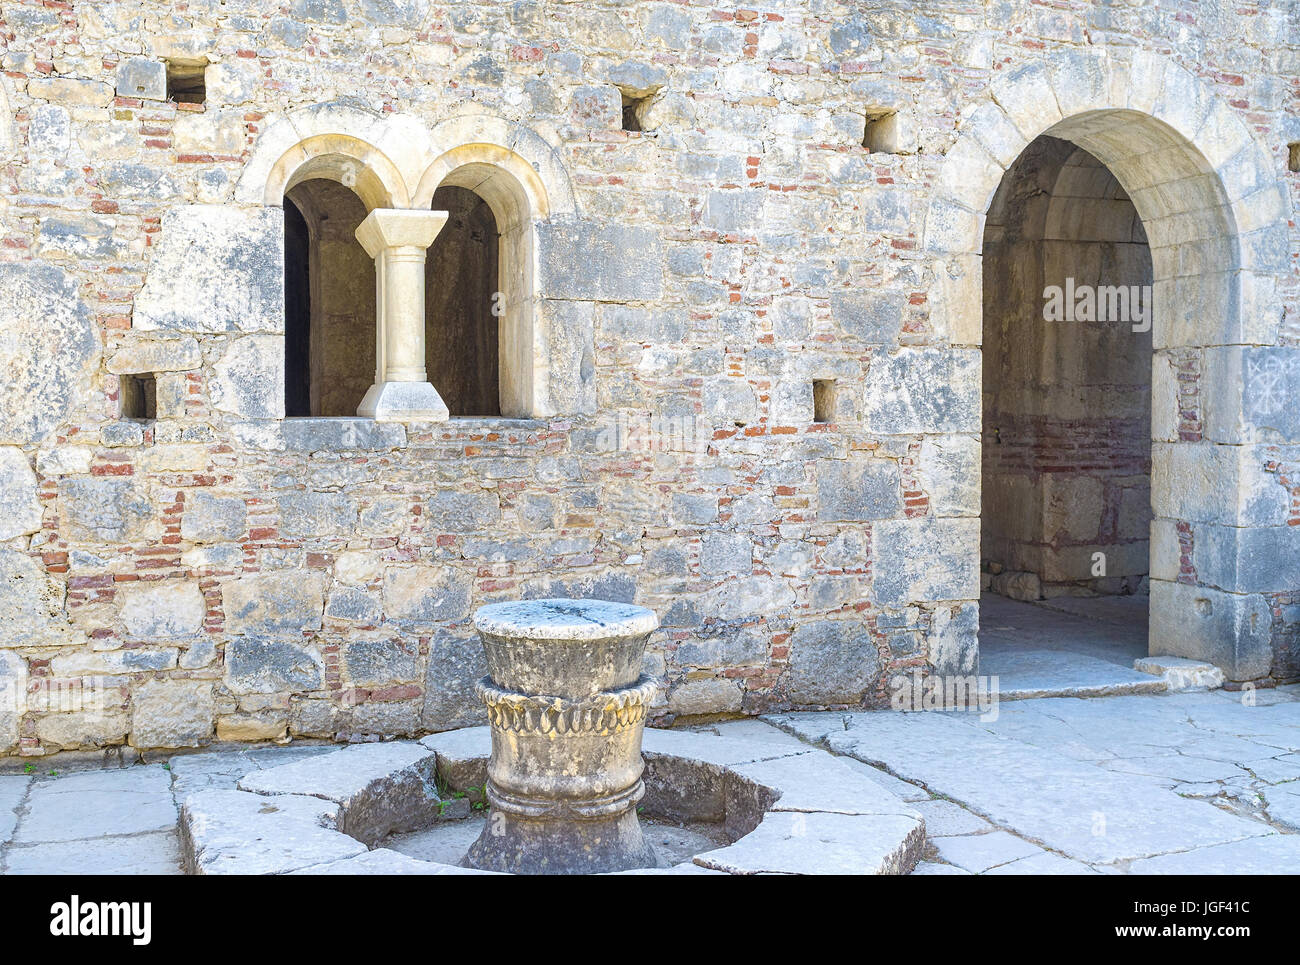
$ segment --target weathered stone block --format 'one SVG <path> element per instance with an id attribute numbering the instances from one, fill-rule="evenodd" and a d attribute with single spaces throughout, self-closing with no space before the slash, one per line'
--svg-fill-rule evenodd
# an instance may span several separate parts
<path id="1" fill-rule="evenodd" d="M 701 679 L 685 680 L 673 687 L 669 694 L 668 707 L 670 713 L 679 717 L 691 717 L 724 714 L 737 714 L 742 710 L 744 693 L 740 681 L 721 677 L 710 677 Z"/>
<path id="2" fill-rule="evenodd" d="M 143 444 L 144 434 L 144 427 L 142 423 L 132 420 L 125 420 L 105 425 L 100 431 L 100 442 L 107 447 L 135 447 Z"/>
<path id="3" fill-rule="evenodd" d="M 283 333 L 283 213 L 275 207 L 245 209 L 218 205 L 191 205 L 172 208 L 164 215 L 160 239 L 143 288 L 134 303 L 134 327 L 140 330 L 164 330 L 201 333 L 240 332 Z"/>
<path id="4" fill-rule="evenodd" d="M 163 101 L 167 100 L 167 79 L 165 62 L 141 57 L 130 57 L 119 62 L 115 72 L 115 84 L 117 96 L 150 100 Z"/>
<path id="5" fill-rule="evenodd" d="M 132 481 L 106 478 L 69 478 L 61 480 L 58 485 L 60 518 L 66 522 L 69 532 L 76 538 L 93 542 L 111 543 L 128 541 L 143 535 L 152 515 L 152 504 L 146 495 Z"/>
<path id="6" fill-rule="evenodd" d="M 182 538 L 189 541 L 215 543 L 239 539 L 247 529 L 247 511 L 245 502 L 242 498 L 217 496 L 199 491 L 187 495 L 181 526 Z"/>
<path id="7" fill-rule="evenodd" d="M 178 153 L 228 156 L 238 156 L 244 151 L 248 135 L 242 111 L 236 110 L 230 111 L 210 110 L 200 114 L 184 114 L 178 116 L 173 126 L 173 146 Z"/>
<path id="8" fill-rule="evenodd" d="M 677 666 L 687 668 L 704 668 L 760 665 L 766 662 L 769 649 L 769 637 L 757 627 L 723 631 L 715 636 L 693 638 L 681 641 L 673 655 L 673 661 Z"/>
<path id="9" fill-rule="evenodd" d="M 280 515 L 282 531 L 288 536 L 305 537 L 351 534 L 356 528 L 358 512 L 355 500 L 343 493 L 295 492 L 280 495 L 276 500 Z"/>
<path id="10" fill-rule="evenodd" d="M 1300 584 L 1300 536 L 1292 526 L 1254 527 L 1235 527 L 1201 523 L 1194 527 L 1193 561 L 1198 581 L 1231 593 L 1293 592 Z"/>
<path id="11" fill-rule="evenodd" d="M 555 218 L 538 225 L 540 274 L 540 292 L 544 297 L 577 300 L 610 301 L 652 300 L 658 298 L 662 289 L 662 246 L 657 236 L 650 228 Z"/>
<path id="12" fill-rule="evenodd" d="M 888 434 L 911 433 L 980 432 L 981 354 L 977 350 L 918 348 L 873 357 L 863 385 L 863 422 L 869 430 Z"/>
<path id="13" fill-rule="evenodd" d="M 823 620 L 803 623 L 795 628 L 790 641 L 790 665 L 786 687 L 789 699 L 797 705 L 826 705 L 859 703 L 875 684 L 880 672 L 879 654 L 867 628 L 853 621 Z"/>
<path id="14" fill-rule="evenodd" d="M 710 191 L 705 201 L 702 220 L 708 226 L 724 234 L 734 234 L 751 237 L 762 228 L 767 190 L 742 190 Z"/>
<path id="15" fill-rule="evenodd" d="M 430 641 L 421 725 L 430 730 L 439 731 L 476 725 L 486 721 L 486 710 L 475 690 L 475 683 L 489 673 L 482 645 L 477 636 L 467 636 L 439 630 Z"/>
<path id="16" fill-rule="evenodd" d="M 979 620 L 977 603 L 970 602 L 952 606 L 947 605 L 936 607 L 931 619 L 931 627 L 927 639 L 929 660 L 934 673 L 941 675 L 962 676 L 975 675 L 978 671 L 978 636 Z"/>
<path id="17" fill-rule="evenodd" d="M 26 689 L 28 674 L 26 660 L 11 651 L 0 650 L 0 753 L 8 753 L 18 745 L 20 722 L 27 708 Z"/>
<path id="18" fill-rule="evenodd" d="M 847 460 L 822 460 L 815 465 L 818 492 L 817 517 L 821 522 L 844 521 L 861 521 L 890 518 L 901 513 L 903 507 L 900 472 L 897 461 L 857 457 Z"/>
<path id="19" fill-rule="evenodd" d="M 283 572 L 247 576 L 225 583 L 221 590 L 227 630 L 234 633 L 267 634 L 283 633 L 295 634 L 321 628 L 323 605 L 323 578 L 319 573 Z"/>
<path id="20" fill-rule="evenodd" d="M 594 323 L 594 305 L 590 302 L 547 300 L 541 304 L 541 311 L 549 320 L 550 346 L 548 411 L 563 414 L 593 414 L 597 409 L 595 374 Z"/>
<path id="21" fill-rule="evenodd" d="M 85 642 L 84 633 L 74 629 L 69 623 L 64 608 L 65 587 L 63 583 L 46 572 L 40 562 L 24 553 L 0 548 L 0 613 L 4 613 L 5 631 L 0 638 L 0 647 L 46 647 Z"/>
<path id="22" fill-rule="evenodd" d="M 979 437 L 963 435 L 926 436 L 922 443 L 918 474 L 922 490 L 929 496 L 931 513 L 940 516 L 975 516 L 980 514 L 981 443 Z"/>
<path id="23" fill-rule="evenodd" d="M 404 447 L 407 441 L 406 428 L 401 423 L 381 422 L 359 418 L 301 418 L 284 421 L 279 439 L 286 450 L 308 452 L 344 450 L 388 450 Z"/>
<path id="24" fill-rule="evenodd" d="M 442 491 L 429 497 L 427 504 L 427 515 L 437 526 L 449 532 L 462 532 L 483 529 L 500 520 L 500 504 L 497 494 L 490 492 L 464 492 Z"/>
<path id="25" fill-rule="evenodd" d="M 154 679 L 144 684 L 133 693 L 131 701 L 131 728 L 130 743 L 137 748 L 169 748 L 199 746 L 212 739 L 216 714 L 216 704 L 211 681 L 167 680 Z"/>
<path id="26" fill-rule="evenodd" d="M 165 582 L 130 585 L 119 593 L 121 604 L 120 616 L 125 632 L 130 638 L 168 640 L 197 633 L 202 627 L 206 606 L 202 592 L 195 582 Z"/>
<path id="27" fill-rule="evenodd" d="M 747 534 L 714 533 L 703 536 L 700 548 L 700 571 L 702 576 L 708 579 L 714 579 L 732 576 L 749 576 L 753 570 L 753 545 Z"/>
<path id="28" fill-rule="evenodd" d="M 254 335 L 234 340 L 220 360 L 213 365 L 210 387 L 212 403 L 215 407 L 238 416 L 254 419 L 276 419 L 284 416 L 284 339 L 278 335 Z"/>
<path id="29" fill-rule="evenodd" d="M 1233 526 L 1268 526 L 1285 524 L 1289 511 L 1289 495 L 1273 473 L 1265 471 L 1266 464 L 1277 457 L 1265 447 L 1217 445 L 1209 442 L 1167 444 L 1152 443 L 1151 503 L 1154 514 L 1160 517 Z"/>
<path id="30" fill-rule="evenodd" d="M 100 709 L 52 714 L 41 717 L 36 721 L 35 730 L 36 736 L 46 750 L 79 749 L 118 745 L 124 743 L 129 729 L 129 720 L 126 711 L 116 706 Z"/>
<path id="31" fill-rule="evenodd" d="M 35 78 L 28 83 L 28 93 L 32 98 L 79 106 L 102 107 L 110 103 L 114 95 L 113 88 L 102 82 L 85 79 L 62 77 Z"/>
<path id="32" fill-rule="evenodd" d="M 332 591 L 326 606 L 325 614 L 327 618 L 374 625 L 379 623 L 383 616 L 382 604 L 377 594 L 354 587 L 341 587 Z"/>
<path id="33" fill-rule="evenodd" d="M 16 447 L 2 446 L 0 450 L 0 540 L 33 533 L 40 529 L 43 513 L 36 491 L 37 481 L 25 453 Z"/>
<path id="34" fill-rule="evenodd" d="M 287 796 L 320 798 L 339 804 L 338 829 L 372 847 L 390 834 L 420 829 L 435 823 L 439 798 L 436 788 L 436 754 L 417 743 L 396 742 L 355 746 L 249 773 L 238 782 L 240 790 L 254 792 L 274 803 Z"/>
<path id="35" fill-rule="evenodd" d="M 449 567 L 406 566 L 389 568 L 385 574 L 383 595 L 385 611 L 390 619 L 418 623 L 429 623 L 464 619 L 469 613 L 471 586 L 468 577 Z"/>
<path id="36" fill-rule="evenodd" d="M 323 665 L 319 656 L 313 651 L 286 641 L 259 637 L 238 637 L 226 645 L 226 683 L 232 692 L 241 694 L 252 693 L 303 692 L 318 690 L 322 687 Z"/>
<path id="37" fill-rule="evenodd" d="M 906 297 L 901 293 L 895 294 L 853 290 L 841 292 L 833 292 L 831 298 L 832 314 L 836 322 L 848 337 L 869 344 L 896 344 L 901 331 L 902 321 L 902 308 Z"/>
<path id="38" fill-rule="evenodd" d="M 202 359 L 197 340 L 191 337 L 172 339 L 156 339 L 134 338 L 123 343 L 106 361 L 106 369 L 113 374 L 126 374 L 192 371 L 200 367 Z"/>
<path id="39" fill-rule="evenodd" d="M 111 220 L 87 215 L 52 215 L 41 219 L 36 249 L 38 254 L 49 260 L 83 260 L 92 261 L 116 257 L 119 243 L 114 239 L 114 225 Z"/>
<path id="40" fill-rule="evenodd" d="M 399 639 L 363 639 L 350 641 L 342 648 L 343 666 L 347 679 L 355 687 L 380 687 L 396 683 L 412 681 L 418 678 L 418 645 L 413 642 Z"/>
<path id="41" fill-rule="evenodd" d="M 919 517 L 912 519 L 883 520 L 873 525 L 873 595 L 880 606 L 901 606 L 909 603 L 948 600 L 977 600 L 979 593 L 979 519 Z"/>
<path id="42" fill-rule="evenodd" d="M 289 795 L 269 799 L 264 795 L 209 787 L 189 795 L 181 806 L 180 829 L 186 870 L 193 874 L 282 874 L 304 867 L 364 854 L 368 850 L 364 844 L 336 830 L 339 805 L 316 797 Z"/>
<path id="43" fill-rule="evenodd" d="M 90 311 L 80 297 L 76 281 L 59 268 L 36 262 L 0 262 L 0 290 L 6 293 L 0 304 L 0 329 L 8 334 L 0 343 L 0 371 L 8 372 L 3 402 L 0 406 L 0 442 L 24 445 L 41 441 L 63 421 L 89 381 L 89 366 L 99 350 Z"/>
<path id="44" fill-rule="evenodd" d="M 1271 632 L 1272 614 L 1266 597 L 1258 594 L 1234 594 L 1206 587 L 1153 579 L 1150 583 L 1150 652 L 1152 656 L 1176 656 L 1213 663 L 1222 670 L 1229 680 L 1243 681 L 1256 679 L 1268 675 L 1272 662 Z"/>

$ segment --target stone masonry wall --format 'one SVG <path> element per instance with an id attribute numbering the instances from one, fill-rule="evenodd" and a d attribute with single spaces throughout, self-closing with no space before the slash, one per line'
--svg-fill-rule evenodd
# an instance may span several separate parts
<path id="1" fill-rule="evenodd" d="M 1023 65 L 1100 51 L 1120 63 L 1145 50 L 1186 71 L 1250 127 L 1295 198 L 1300 174 L 1286 174 L 1288 142 L 1300 141 L 1297 25 L 1285 2 L 1117 3 L 782 2 L 751 9 L 686 2 L 343 0 L 0 3 L 0 374 L 0 620 L 0 753 L 28 755 L 128 744 L 142 749 L 301 736 L 355 739 L 447 728 L 479 720 L 471 683 L 483 670 L 468 617 L 481 603 L 524 595 L 591 595 L 651 605 L 664 620 L 646 667 L 664 684 L 656 720 L 884 702 L 895 671 L 974 672 L 979 581 L 980 327 L 957 307 L 979 302 L 978 264 L 937 258 L 920 244 L 926 208 L 955 178 L 945 159 L 998 78 Z M 571 187 L 575 211 L 537 223 L 536 318 L 550 334 L 551 417 L 403 425 L 359 420 L 283 419 L 283 212 L 237 192 L 261 136 L 293 112 L 328 103 L 375 126 L 393 117 L 424 131 L 459 115 L 501 119 L 550 146 Z M 208 60 L 204 105 L 167 101 L 164 60 Z M 121 419 L 120 375 L 156 375 L 157 420 Z M 1295 263 L 1276 292 L 1288 310 L 1281 346 L 1298 344 Z M 1280 648 L 1294 631 L 1294 597 L 1274 595 Z M 829 382 L 830 418 L 815 421 L 812 381 Z M 624 131 L 625 99 L 641 131 Z M 1283 438 L 1274 468 L 1294 457 Z"/>

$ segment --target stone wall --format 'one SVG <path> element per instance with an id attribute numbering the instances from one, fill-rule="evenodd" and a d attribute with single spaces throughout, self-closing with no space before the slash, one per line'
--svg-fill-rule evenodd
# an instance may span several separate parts
<path id="1" fill-rule="evenodd" d="M 1110 165 L 1143 215 L 1169 311 L 1155 326 L 1152 641 L 1197 649 L 1243 680 L 1269 675 L 1273 656 L 1294 653 L 1299 422 L 1279 403 L 1297 379 L 1297 231 L 1288 224 L 1300 176 L 1287 171 L 1288 143 L 1297 141 L 1297 30 L 1283 3 L 1097 6 L 783 3 L 751 10 L 685 3 L 291 0 L 285 4 L 0 2 L 4 75 L 0 83 L 0 373 L 0 607 L 10 630 L 0 643 L 0 752 L 31 755 L 120 744 L 154 748 L 303 735 L 348 739 L 452 727 L 478 718 L 470 683 L 482 670 L 468 617 L 481 602 L 554 592 L 637 600 L 664 618 L 647 668 L 664 683 L 657 719 L 883 702 L 892 671 L 972 672 L 977 654 L 982 219 L 997 183 L 1027 142 L 1050 128 Z M 442 183 L 474 189 L 494 208 L 508 300 L 501 364 L 505 420 L 470 418 L 435 424 L 284 418 L 283 196 L 307 175 L 342 181 L 368 206 L 426 208 Z M 203 105 L 166 100 L 166 59 L 208 59 Z M 120 418 L 120 376 L 156 374 L 157 420 Z M 812 382 L 833 383 L 833 419 L 814 422 Z"/>

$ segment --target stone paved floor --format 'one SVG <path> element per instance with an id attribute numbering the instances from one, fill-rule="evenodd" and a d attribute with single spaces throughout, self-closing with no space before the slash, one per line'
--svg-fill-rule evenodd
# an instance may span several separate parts
<path id="1" fill-rule="evenodd" d="M 965 712 L 913 713 L 877 712 L 780 715 L 771 719 L 785 730 L 875 767 L 874 778 L 925 813 L 931 846 L 918 874 L 1131 873 L 1297 873 L 1300 865 L 1300 686 L 1257 692 L 1255 706 L 1244 706 L 1239 695 L 1224 692 L 1025 700 L 999 705 L 996 721 Z M 199 787 L 228 786 L 246 772 L 327 750 L 316 746 L 215 751 L 173 758 L 172 763 L 60 774 L 0 775 L 0 873 L 178 873 L 176 802 Z M 718 727 L 754 727 L 752 722 Z"/>
<path id="2" fill-rule="evenodd" d="M 1254 693 L 1255 705 L 1244 705 L 1240 695 L 1222 691 L 1094 698 L 1043 698 L 1000 704 L 996 720 L 972 712 L 797 714 L 772 717 L 783 729 L 879 768 L 901 796 L 915 801 L 925 814 L 933 851 L 918 869 L 921 874 L 1114 873 L 1300 873 L 1300 707 L 1300 685 Z"/>

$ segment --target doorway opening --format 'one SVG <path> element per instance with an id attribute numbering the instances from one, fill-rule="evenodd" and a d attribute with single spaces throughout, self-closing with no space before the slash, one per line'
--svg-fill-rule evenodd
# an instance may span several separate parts
<path id="1" fill-rule="evenodd" d="M 1030 143 L 1005 174 L 987 214 L 983 252 L 983 408 L 980 673 L 999 675 L 1011 689 L 1070 678 L 1081 683 L 1156 683 L 1153 677 L 1132 670 L 1134 659 L 1147 654 L 1151 501 L 1152 257 L 1141 217 L 1119 181 L 1099 159 L 1070 141 L 1043 134 Z"/>

